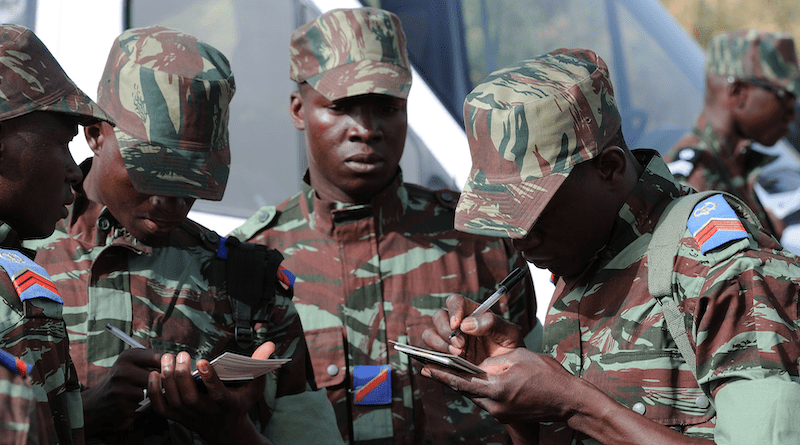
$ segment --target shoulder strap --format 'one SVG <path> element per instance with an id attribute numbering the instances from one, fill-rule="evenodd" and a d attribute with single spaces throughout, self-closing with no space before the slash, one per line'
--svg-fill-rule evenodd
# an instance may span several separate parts
<path id="1" fill-rule="evenodd" d="M 218 257 L 225 259 L 225 269 L 227 289 L 231 304 L 234 321 L 234 333 L 237 346 L 243 351 L 247 351 L 253 346 L 254 338 L 254 332 L 252 322 L 252 314 L 262 304 L 266 304 L 263 299 L 273 300 L 275 296 L 275 283 L 279 266 L 284 257 L 278 251 L 262 245 L 241 242 L 238 238 L 231 236 L 226 238 L 221 236 L 218 252 Z"/>
<path id="2" fill-rule="evenodd" d="M 696 379 L 696 355 L 689 340 L 684 319 L 673 298 L 672 279 L 673 267 L 681 238 L 685 232 L 688 218 L 697 204 L 711 196 L 718 194 L 722 194 L 739 215 L 743 216 L 755 225 L 760 226 L 758 219 L 746 205 L 736 197 L 728 193 L 716 191 L 706 191 L 684 196 L 675 200 L 666 208 L 655 229 L 648 247 L 647 255 L 648 259 L 648 289 L 651 295 L 656 298 L 662 308 L 668 329 L 685 361 Z M 710 399 L 711 407 L 715 409 L 714 401 Z"/>

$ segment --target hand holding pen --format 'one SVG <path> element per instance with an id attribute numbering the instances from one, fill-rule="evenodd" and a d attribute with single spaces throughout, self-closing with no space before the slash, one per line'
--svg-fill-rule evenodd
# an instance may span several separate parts
<path id="1" fill-rule="evenodd" d="M 524 269 L 517 267 L 511 273 L 500 282 L 496 291 L 492 294 L 471 313 L 470 316 L 477 316 L 482 314 L 492 307 L 497 301 L 517 284 L 521 281 L 525 274 Z M 450 340 L 461 332 L 460 328 L 457 328 L 450 333 L 449 338 Z"/>

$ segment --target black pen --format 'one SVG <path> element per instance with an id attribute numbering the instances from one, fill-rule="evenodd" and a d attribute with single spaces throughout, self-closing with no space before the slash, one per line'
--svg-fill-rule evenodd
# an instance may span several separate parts
<path id="1" fill-rule="evenodd" d="M 476 316 L 485 312 L 489 309 L 505 294 L 518 283 L 520 282 L 524 275 L 524 269 L 518 267 L 512 271 L 509 275 L 500 282 L 496 291 L 485 300 L 479 307 L 474 310 L 470 316 Z M 460 333 L 460 328 L 455 328 L 448 337 L 451 339 Z"/>

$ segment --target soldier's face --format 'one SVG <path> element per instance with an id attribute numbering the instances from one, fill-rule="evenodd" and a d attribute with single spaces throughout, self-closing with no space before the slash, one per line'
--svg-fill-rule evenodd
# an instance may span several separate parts
<path id="1" fill-rule="evenodd" d="M 556 275 L 568 279 L 580 275 L 592 261 L 596 254 L 606 243 L 614 222 L 616 212 L 615 205 L 611 204 L 607 196 L 607 186 L 598 174 L 592 161 L 577 165 L 549 202 L 525 238 L 513 241 L 514 246 L 525 260 L 541 268 L 547 269 Z"/>
<path id="2" fill-rule="evenodd" d="M 403 152 L 407 128 L 406 100 L 386 95 L 371 94 L 343 99 L 332 102 L 305 83 L 300 85 L 300 91 L 292 94 L 290 112 L 295 127 L 305 131 L 305 137 L 311 183 L 322 198 L 344 202 L 366 202 L 394 179 Z"/>
<path id="3" fill-rule="evenodd" d="M 774 145 L 778 140 L 787 134 L 790 124 L 795 118 L 795 110 L 796 101 L 795 96 L 788 94 L 782 100 L 774 92 L 754 84 L 745 84 L 746 93 L 742 99 L 741 106 L 735 110 L 739 130 L 745 138 L 754 140 L 766 146 Z"/>
<path id="4" fill-rule="evenodd" d="M 84 186 L 91 199 L 107 206 L 110 212 L 125 229 L 138 240 L 148 244 L 156 244 L 163 240 L 169 233 L 185 221 L 195 199 L 142 194 L 136 191 L 125 167 L 113 129 L 109 124 L 101 123 L 87 129 L 87 140 L 94 154 L 91 171 L 87 176 Z"/>
<path id="5" fill-rule="evenodd" d="M 77 133 L 78 117 L 52 112 L 33 112 L 0 123 L 0 196 L 0 219 L 9 224 L 23 239 L 47 237 L 52 233 L 58 220 L 67 216 L 67 208 L 73 201 L 72 185 L 81 181 L 82 175 L 69 150 L 68 144 Z"/>

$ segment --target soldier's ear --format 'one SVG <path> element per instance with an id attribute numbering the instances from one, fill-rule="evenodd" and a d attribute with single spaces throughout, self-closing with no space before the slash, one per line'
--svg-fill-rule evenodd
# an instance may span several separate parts
<path id="1" fill-rule="evenodd" d="M 88 145 L 94 155 L 98 155 L 101 149 L 104 142 L 105 137 L 102 130 L 102 125 L 106 123 L 103 122 L 100 122 L 90 125 L 84 127 L 84 134 Z"/>
<path id="2" fill-rule="evenodd" d="M 299 90 L 293 91 L 290 96 L 290 118 L 293 124 L 296 129 L 301 131 L 305 130 L 304 116 L 303 99 L 302 95 Z"/>

